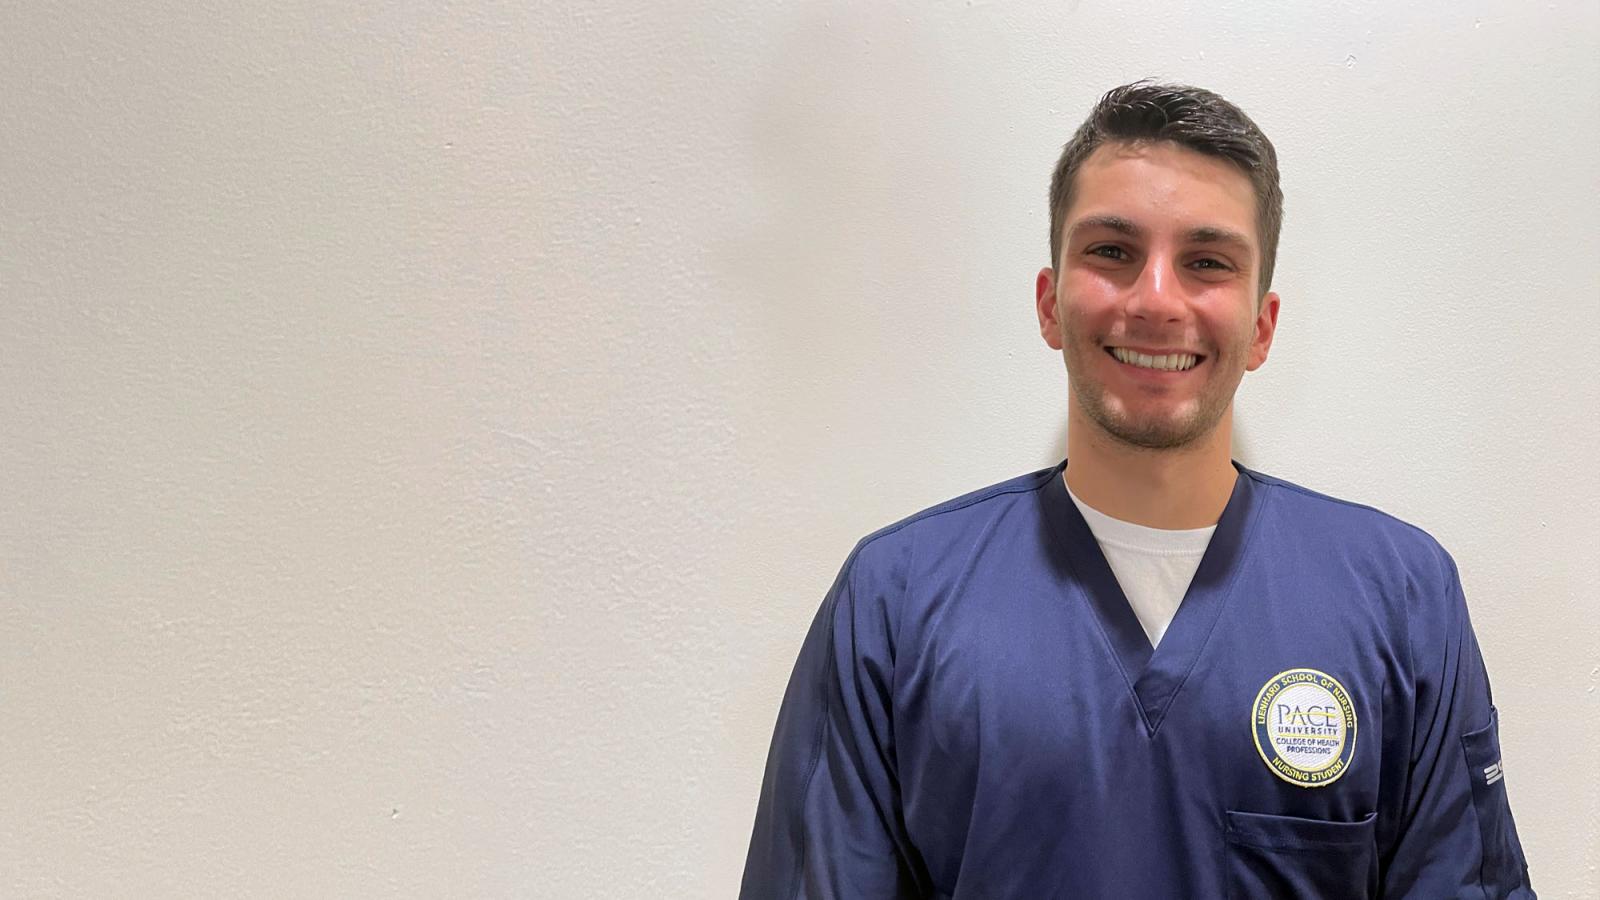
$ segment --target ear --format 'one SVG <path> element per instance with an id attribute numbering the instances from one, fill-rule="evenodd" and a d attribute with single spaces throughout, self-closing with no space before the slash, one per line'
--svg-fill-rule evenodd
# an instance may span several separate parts
<path id="1" fill-rule="evenodd" d="M 1260 302 L 1255 324 L 1255 329 L 1246 369 L 1253 372 L 1265 363 L 1274 337 L 1281 297 L 1274 292 L 1268 292 Z"/>
<path id="2" fill-rule="evenodd" d="M 1044 267 L 1038 274 L 1036 281 L 1036 308 L 1042 337 L 1051 348 L 1058 351 L 1063 349 L 1063 341 L 1061 324 L 1059 320 L 1056 293 L 1056 273 L 1052 267 Z"/>

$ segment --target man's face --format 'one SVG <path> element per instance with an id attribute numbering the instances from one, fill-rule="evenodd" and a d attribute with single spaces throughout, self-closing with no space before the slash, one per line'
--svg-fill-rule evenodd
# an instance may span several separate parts
<path id="1" fill-rule="evenodd" d="M 1077 171 L 1073 202 L 1063 216 L 1061 260 L 1038 274 L 1037 309 L 1044 340 L 1065 355 L 1074 410 L 1115 440 L 1138 447 L 1162 449 L 1184 446 L 1211 433 L 1229 410 L 1242 374 L 1265 363 L 1275 327 L 1280 298 L 1270 292 L 1257 306 L 1260 248 L 1255 221 L 1255 199 L 1249 178 L 1227 162 L 1167 142 L 1143 146 L 1108 144 L 1097 149 Z"/>

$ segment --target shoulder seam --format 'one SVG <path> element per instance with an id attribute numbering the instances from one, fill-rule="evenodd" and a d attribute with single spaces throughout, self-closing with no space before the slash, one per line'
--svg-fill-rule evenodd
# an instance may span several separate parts
<path id="1" fill-rule="evenodd" d="M 1263 487 L 1276 487 L 1300 494 L 1312 499 L 1373 513 L 1385 519 L 1415 532 L 1432 541 L 1438 542 L 1427 530 L 1415 524 L 1374 506 L 1340 498 L 1312 490 L 1303 486 L 1245 468 L 1244 473 Z"/>
<path id="2" fill-rule="evenodd" d="M 864 536 L 852 552 L 852 558 L 865 547 L 881 538 L 889 536 L 911 525 L 943 514 L 957 511 L 1008 494 L 1028 493 L 1038 491 L 1059 467 L 1053 465 L 1050 469 L 1022 476 L 978 491 L 968 496 L 955 498 L 913 514 Z M 1032 477 L 1030 481 L 1015 485 L 1009 482 Z"/>

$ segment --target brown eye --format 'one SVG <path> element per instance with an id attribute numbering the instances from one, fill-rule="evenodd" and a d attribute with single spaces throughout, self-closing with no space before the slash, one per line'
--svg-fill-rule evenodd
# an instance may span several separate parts
<path id="1" fill-rule="evenodd" d="M 1126 258 L 1126 254 L 1122 248 L 1112 245 L 1104 245 L 1092 248 L 1088 251 L 1090 255 L 1101 256 L 1102 258 L 1120 260 Z"/>

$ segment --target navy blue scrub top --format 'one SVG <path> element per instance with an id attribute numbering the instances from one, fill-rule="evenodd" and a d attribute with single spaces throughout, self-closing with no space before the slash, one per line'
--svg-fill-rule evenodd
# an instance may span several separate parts
<path id="1" fill-rule="evenodd" d="M 1427 533 L 1376 510 L 1328 497 L 1239 466 L 1233 493 L 1169 630 L 1154 650 L 1063 483 L 1064 462 L 924 510 L 862 539 L 847 559 L 804 641 L 775 728 L 742 886 L 743 898 L 1533 897 L 1506 795 L 1490 689 L 1453 560 Z"/>

